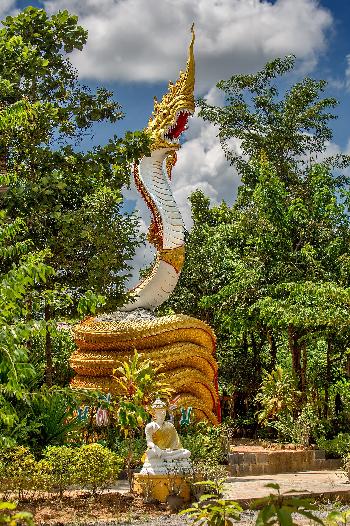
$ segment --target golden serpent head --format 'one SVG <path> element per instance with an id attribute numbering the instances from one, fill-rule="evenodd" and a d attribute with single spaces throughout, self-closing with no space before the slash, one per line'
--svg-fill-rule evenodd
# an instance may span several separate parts
<path id="1" fill-rule="evenodd" d="M 151 137 L 151 150 L 155 150 L 161 148 L 167 148 L 174 151 L 180 147 L 179 138 L 187 126 L 187 120 L 193 113 L 195 108 L 194 95 L 195 68 L 193 48 L 195 36 L 193 25 L 192 27 L 192 38 L 189 49 L 189 55 L 185 72 L 181 72 L 179 77 L 175 84 L 170 82 L 168 91 L 159 103 L 155 98 L 153 115 L 150 119 L 146 130 Z"/>

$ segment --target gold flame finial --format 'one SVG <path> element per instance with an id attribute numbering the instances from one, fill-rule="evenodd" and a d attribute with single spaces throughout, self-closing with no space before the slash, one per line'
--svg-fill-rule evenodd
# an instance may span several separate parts
<path id="1" fill-rule="evenodd" d="M 154 110 L 147 127 L 146 130 L 151 136 L 151 150 L 155 150 L 161 148 L 167 148 L 172 151 L 178 149 L 180 146 L 177 139 L 186 128 L 187 118 L 194 113 L 195 106 L 194 95 L 195 73 L 194 46 L 195 36 L 193 23 L 191 28 L 192 36 L 189 48 L 187 64 L 185 71 L 181 71 L 179 77 L 175 83 L 169 82 L 168 91 L 159 103 L 155 97 L 154 104 Z"/>

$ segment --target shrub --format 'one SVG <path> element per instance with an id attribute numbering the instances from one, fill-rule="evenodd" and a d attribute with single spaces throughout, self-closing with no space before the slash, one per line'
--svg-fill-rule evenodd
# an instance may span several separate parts
<path id="1" fill-rule="evenodd" d="M 75 471 L 75 462 L 76 450 L 72 448 L 63 446 L 52 446 L 45 449 L 43 459 L 38 463 L 37 472 L 37 484 L 46 489 L 57 489 L 59 492 L 61 498 L 64 492 L 70 485 L 74 483 Z"/>
<path id="2" fill-rule="evenodd" d="M 3 449 L 1 453 L 1 461 L 3 465 L 3 470 L 0 477 L 0 488 L 4 491 L 17 492 L 19 499 L 23 498 L 26 492 L 35 489 L 36 462 L 34 457 L 28 448 L 21 446 L 16 447 Z"/>
<path id="3" fill-rule="evenodd" d="M 209 493 L 200 496 L 199 503 L 192 503 L 191 507 L 180 512 L 179 515 L 185 514 L 189 516 L 193 521 L 196 524 L 211 526 L 226 526 L 231 525 L 240 521 L 240 514 L 243 510 L 238 503 L 232 500 L 222 498 L 224 479 L 216 481 L 209 480 L 197 483 L 197 485 L 204 485 L 209 489 Z"/>
<path id="4" fill-rule="evenodd" d="M 343 459 L 343 468 L 346 475 L 348 479 L 349 482 L 350 480 L 350 454 L 347 454 Z"/>
<path id="5" fill-rule="evenodd" d="M 269 373 L 265 372 L 259 391 L 256 397 L 256 401 L 260 404 L 262 409 L 258 414 L 258 419 L 263 425 L 267 425 L 272 421 L 276 420 L 283 413 L 291 414 L 295 406 L 296 400 L 298 393 L 295 386 L 295 382 L 288 372 L 277 366 L 276 370 Z"/>
<path id="6" fill-rule="evenodd" d="M 340 433 L 334 438 L 328 440 L 322 437 L 318 439 L 317 444 L 319 447 L 325 450 L 328 457 L 333 458 L 339 458 L 347 456 L 350 452 L 350 433 Z"/>
<path id="7" fill-rule="evenodd" d="M 218 485 L 219 487 L 221 481 L 225 480 L 228 475 L 227 466 L 221 465 L 209 460 L 202 460 L 192 464 L 192 475 L 186 478 L 190 484 L 192 494 L 198 501 L 202 495 L 208 493 L 212 493 L 212 488 L 209 484 L 208 486 L 203 482 L 208 480 Z"/>
<path id="8" fill-rule="evenodd" d="M 142 458 L 147 448 L 146 440 L 143 436 L 139 438 L 134 438 L 132 441 L 132 452 L 131 467 L 136 468 L 142 466 Z M 116 454 L 124 459 L 124 464 L 123 468 L 126 468 L 127 457 L 130 452 L 130 447 L 127 440 L 123 439 L 116 442 L 114 448 Z"/>
<path id="9" fill-rule="evenodd" d="M 4 502 L 0 501 L 0 526 L 15 526 L 18 524 L 22 525 L 25 524 L 28 526 L 35 526 L 32 518 L 32 514 L 28 512 L 16 512 L 16 504 L 12 502 Z"/>
<path id="10" fill-rule="evenodd" d="M 183 447 L 191 451 L 191 459 L 193 463 L 204 461 L 218 464 L 219 463 L 227 463 L 228 446 L 227 431 L 225 426 L 212 426 L 204 422 L 199 422 L 189 428 L 186 434 L 181 435 L 181 442 Z"/>
<path id="11" fill-rule="evenodd" d="M 300 413 L 296 418 L 293 418 L 292 414 L 287 412 L 282 412 L 278 415 L 276 420 L 270 423 L 270 426 L 278 431 L 278 435 L 279 439 L 285 441 L 306 446 L 310 445 L 311 438 L 321 434 L 322 432 L 322 423 L 317 416 L 314 407 L 310 404 L 305 404 Z"/>
<path id="12" fill-rule="evenodd" d="M 106 487 L 117 479 L 123 465 L 123 459 L 113 452 L 99 444 L 88 444 L 76 450 L 74 466 L 75 472 L 75 482 L 82 487 L 91 489 L 94 496 L 100 490 Z"/>

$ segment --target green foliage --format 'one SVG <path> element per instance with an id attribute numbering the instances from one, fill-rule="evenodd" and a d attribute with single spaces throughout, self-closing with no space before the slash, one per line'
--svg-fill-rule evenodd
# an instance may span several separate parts
<path id="1" fill-rule="evenodd" d="M 281 415 L 283 413 L 291 414 L 296 404 L 296 398 L 297 392 L 295 388 L 295 383 L 289 374 L 280 367 L 270 373 L 266 372 L 258 393 L 255 399 L 261 404 L 262 408 L 258 415 L 258 420 L 266 425 L 272 420 L 278 419 Z"/>
<path id="2" fill-rule="evenodd" d="M 337 436 L 331 439 L 327 439 L 321 436 L 317 441 L 317 445 L 322 449 L 324 449 L 328 457 L 333 458 L 337 458 L 346 457 L 350 452 L 350 433 L 339 433 Z"/>
<path id="3" fill-rule="evenodd" d="M 177 288 L 161 312 L 182 312 L 199 317 L 213 326 L 218 337 L 217 354 L 220 368 L 219 377 L 223 391 L 228 391 L 235 396 L 230 418 L 246 418 L 248 413 L 258 409 L 255 399 L 264 371 L 272 372 L 278 365 L 295 379 L 299 411 L 311 396 L 319 416 L 327 418 L 332 410 L 332 384 L 344 377 L 350 338 L 348 318 L 349 302 L 349 178 L 330 171 L 334 165 L 344 169 L 349 163 L 349 156 L 339 156 L 319 164 L 314 161 L 325 149 L 332 134 L 329 125 L 336 100 L 322 97 L 326 82 L 306 78 L 283 93 L 278 93 L 278 78 L 291 70 L 294 63 L 293 57 L 271 61 L 258 74 L 238 75 L 217 84 L 225 96 L 224 105 L 214 107 L 203 100 L 199 102 L 201 116 L 218 127 L 219 138 L 227 157 L 242 179 L 235 204 L 230 208 L 224 203 L 210 208 L 210 199 L 198 190 L 191 197 L 193 227 L 187 238 L 186 259 Z M 241 139 L 241 151 L 232 148 L 232 137 Z"/>
<path id="4" fill-rule="evenodd" d="M 28 526 L 35 526 L 32 518 L 32 514 L 28 512 L 20 512 L 16 511 L 16 503 L 10 502 L 6 502 L 0 501 L 0 526 L 14 526 L 26 524 Z"/>
<path id="5" fill-rule="evenodd" d="M 0 451 L 2 463 L 4 467 L 0 477 L 0 486 L 2 491 L 17 492 L 18 496 L 18 499 L 22 499 L 28 491 L 32 490 L 34 486 L 34 482 L 36 474 L 36 462 L 34 457 L 28 448 L 21 446 L 2 449 Z"/>
<path id="6" fill-rule="evenodd" d="M 212 493 L 201 495 L 198 503 L 196 502 L 189 508 L 180 512 L 180 514 L 186 514 L 192 519 L 194 524 L 201 524 L 209 526 L 228 526 L 239 520 L 242 509 L 236 501 L 220 498 L 223 491 L 223 487 L 224 479 L 216 482 L 208 480 L 203 482 L 198 482 L 197 485 L 205 484 L 205 486 L 210 488 Z"/>
<path id="7" fill-rule="evenodd" d="M 61 498 L 65 490 L 74 483 L 76 475 L 75 467 L 76 467 L 75 457 L 77 450 L 69 447 L 51 446 L 44 451 L 43 459 L 38 464 L 37 470 L 39 478 L 41 476 L 45 482 L 45 489 L 48 490 L 50 488 L 58 490 Z"/>
<path id="8" fill-rule="evenodd" d="M 29 7 L 22 12 L 3 21 L 0 33 L 0 50 L 2 58 L 0 66 L 0 185 L 7 186 L 0 199 L 0 326 L 0 444 L 30 443 L 37 450 L 49 444 L 61 444 L 71 421 L 71 415 L 58 396 L 31 395 L 45 382 L 49 388 L 55 384 L 66 385 L 72 377 L 68 362 L 73 346 L 71 337 L 59 330 L 60 320 L 96 312 L 105 302 L 104 296 L 108 295 L 108 308 L 113 308 L 125 299 L 124 283 L 129 269 L 128 263 L 138 242 L 136 238 L 137 217 L 122 212 L 122 187 L 129 182 L 130 163 L 148 151 L 148 139 L 143 132 L 127 132 L 123 138 L 113 137 L 105 144 L 83 152 L 80 143 L 93 129 L 94 123 L 103 120 L 113 123 L 123 117 L 119 104 L 113 100 L 113 94 L 101 87 L 94 92 L 79 84 L 77 72 L 70 63 L 69 54 L 75 50 L 81 50 L 86 43 L 87 33 L 78 23 L 77 17 L 64 10 L 50 16 L 42 9 Z"/>
<path id="9" fill-rule="evenodd" d="M 349 524 L 350 520 L 350 510 L 347 510 L 342 512 L 335 510 L 331 512 L 330 512 L 327 517 L 325 523 L 330 526 L 339 526 L 343 525 L 346 526 Z"/>
<path id="10" fill-rule="evenodd" d="M 83 446 L 76 451 L 75 470 L 75 482 L 83 488 L 91 489 L 94 496 L 98 491 L 106 487 L 117 479 L 123 464 L 123 459 L 113 452 L 104 447 L 99 444 L 89 444 Z"/>
<path id="11" fill-rule="evenodd" d="M 16 425 L 6 431 L 9 444 L 24 444 L 30 446 L 38 456 L 47 445 L 61 445 L 67 442 L 67 440 L 82 440 L 79 436 L 83 426 L 78 420 L 75 415 L 76 408 L 80 406 L 82 402 L 93 398 L 93 393 L 89 394 L 83 393 L 66 388 L 60 389 L 55 388 L 47 389 L 44 385 L 40 390 L 33 392 L 23 392 L 23 399 L 16 400 Z"/>
<path id="12" fill-rule="evenodd" d="M 349 450 L 348 450 L 346 455 L 344 456 L 343 461 L 343 465 L 344 471 L 348 479 L 349 482 L 350 480 L 350 455 Z"/>
<path id="13" fill-rule="evenodd" d="M 177 289 L 168 304 L 176 311 L 182 309 L 189 314 L 198 316 L 213 325 L 218 335 L 218 355 L 221 379 L 236 393 L 243 392 L 247 401 L 245 405 L 251 406 L 261 381 L 263 368 L 270 372 L 278 365 L 291 372 L 296 381 L 295 389 L 301 393 L 298 403 L 307 399 L 307 382 L 314 377 L 307 359 L 311 349 L 323 354 L 324 368 L 322 378 L 317 378 L 318 400 L 321 408 L 323 397 L 328 413 L 330 387 L 337 367 L 339 377 L 345 364 L 349 344 L 348 313 L 349 280 L 345 278 L 343 262 L 347 260 L 349 223 L 345 207 L 338 202 L 338 185 L 325 166 L 316 166 L 301 177 L 294 192 L 304 193 L 303 199 L 292 195 L 283 181 L 271 169 L 270 165 L 255 162 L 257 181 L 253 190 L 243 186 L 246 201 L 237 202 L 230 211 L 223 213 L 224 205 L 206 211 L 207 221 L 203 224 L 194 216 L 194 226 L 189 238 L 186 263 Z M 307 213 L 298 216 L 301 201 Z M 327 214 L 320 215 L 320 210 L 327 210 Z M 324 346 L 317 346 L 320 341 L 326 342 Z"/>
<path id="14" fill-rule="evenodd" d="M 220 463 L 227 463 L 228 446 L 227 431 L 225 426 L 212 426 L 204 422 L 199 422 L 199 423 L 191 425 L 186 434 L 182 434 L 180 437 L 181 441 L 183 447 L 191 451 L 191 461 L 196 464 L 202 462 L 216 465 Z"/>
<path id="15" fill-rule="evenodd" d="M 192 454 L 191 456 L 192 470 L 191 474 L 187 479 L 190 484 L 191 492 L 192 496 L 198 501 L 203 494 L 213 493 L 213 484 L 215 484 L 217 496 L 221 496 L 220 491 L 220 487 L 221 481 L 226 479 L 228 474 L 227 467 L 228 466 L 219 464 L 214 460 L 210 458 L 208 459 L 198 460 L 192 461 Z M 210 481 L 210 486 L 206 485 L 205 481 Z M 197 483 L 201 481 L 201 485 Z"/>
<path id="16" fill-rule="evenodd" d="M 142 458 L 147 448 L 146 440 L 144 436 L 134 437 L 132 440 L 132 456 L 130 460 L 130 469 L 133 469 L 142 467 Z M 124 459 L 124 467 L 128 469 L 128 459 L 130 452 L 130 444 L 128 438 L 122 438 L 119 436 L 116 441 L 111 448 L 118 456 Z"/>
<path id="17" fill-rule="evenodd" d="M 151 360 L 145 359 L 139 356 L 135 349 L 133 356 L 127 361 L 122 362 L 120 366 L 113 370 L 113 380 L 119 393 L 124 399 L 132 402 L 145 408 L 157 397 L 169 397 L 172 391 L 168 383 L 166 382 L 164 373 L 159 373 L 159 368 L 154 365 Z"/>
<path id="18" fill-rule="evenodd" d="M 292 377 L 284 370 L 280 366 L 270 373 L 266 372 L 256 398 L 261 408 L 258 414 L 258 420 L 265 426 L 275 429 L 278 433 L 279 440 L 305 445 L 309 445 L 311 436 L 316 437 L 317 432 L 323 433 L 322 424 L 316 411 L 314 406 L 310 403 L 306 403 L 300 408 L 300 393 L 296 388 L 296 383 Z"/>
<path id="19" fill-rule="evenodd" d="M 28 417 L 38 423 L 38 430 L 34 437 L 32 437 L 33 442 L 33 446 L 38 445 L 42 449 L 49 445 L 63 445 L 67 440 L 69 434 L 82 428 L 82 425 L 74 415 L 75 409 L 79 406 L 80 400 L 79 394 L 68 388 L 59 390 L 54 388 L 50 389 L 44 387 L 39 391 L 32 394 L 30 404 L 28 408 L 30 412 Z"/>
<path id="20" fill-rule="evenodd" d="M 46 492 L 58 491 L 61 498 L 65 490 L 71 485 L 76 484 L 82 488 L 90 489 L 94 495 L 116 480 L 122 468 L 124 459 L 120 456 L 99 444 L 90 444 L 77 448 L 73 448 L 65 446 L 54 446 L 46 449 L 41 460 L 37 461 L 28 448 L 20 446 L 0 450 L 3 469 L 0 474 L 0 491 L 7 492 L 17 492 L 19 500 L 38 490 Z"/>
<path id="21" fill-rule="evenodd" d="M 299 414 L 293 417 L 293 414 L 288 412 L 283 412 L 277 416 L 276 420 L 270 424 L 272 428 L 277 430 L 279 439 L 286 442 L 291 442 L 305 446 L 310 445 L 311 437 L 317 438 L 318 433 L 322 435 L 323 429 L 318 417 L 314 409 L 311 404 L 305 404 L 302 408 Z"/>
<path id="22" fill-rule="evenodd" d="M 281 494 L 279 485 L 271 483 L 265 486 L 274 490 L 278 493 L 272 493 L 267 497 L 255 501 L 254 507 L 264 507 L 259 511 L 256 522 L 256 526 L 271 526 L 275 525 L 286 526 L 296 526 L 298 523 L 293 520 L 293 514 L 297 513 L 311 521 L 321 524 L 323 523 L 314 512 L 317 508 L 317 505 L 311 504 L 309 500 L 295 497 L 285 494 Z"/>
<path id="23" fill-rule="evenodd" d="M 136 237 L 137 217 L 122 212 L 122 186 L 129 182 L 130 162 L 148 151 L 148 139 L 143 132 L 127 133 L 123 138 L 113 137 L 104 145 L 83 152 L 80 143 L 93 129 L 94 123 L 103 120 L 113 123 L 123 117 L 119 104 L 113 100 L 113 94 L 104 88 L 98 88 L 93 92 L 79 83 L 77 72 L 70 63 L 69 54 L 75 50 L 81 50 L 86 43 L 87 33 L 78 23 L 77 17 L 64 10 L 50 16 L 42 9 L 30 7 L 17 15 L 7 17 L 0 32 L 0 49 L 3 59 L 0 66 L 0 145 L 1 185 L 6 185 L 8 191 L 1 193 L 0 276 L 6 276 L 6 291 L 0 296 L 6 306 L 4 313 L 20 295 L 23 301 L 17 301 L 16 330 L 22 329 L 22 348 L 1 350 L 0 381 L 13 392 L 13 377 L 19 386 L 32 375 L 32 390 L 45 382 L 50 388 L 57 379 L 60 383 L 69 380 L 69 369 L 56 375 L 55 351 L 59 345 L 57 320 L 93 313 L 105 303 L 104 296 L 108 295 L 108 308 L 113 308 L 125 299 L 124 283 L 127 278 L 129 267 L 127 261 L 133 257 L 135 247 L 139 242 Z M 6 397 L 1 405 L 7 406 L 5 428 L 13 428 L 16 417 L 15 404 Z M 11 430 L 6 429 L 2 442 L 11 440 Z M 28 364 L 27 356 L 38 365 L 36 372 Z M 24 372 L 19 375 L 20 366 Z"/>
<path id="24" fill-rule="evenodd" d="M 151 361 L 142 359 L 135 350 L 134 354 L 128 361 L 122 362 L 120 366 L 113 370 L 113 380 L 120 395 L 115 404 L 115 409 L 118 425 L 126 437 L 130 436 L 134 437 L 135 431 L 147 421 L 148 417 L 147 408 L 154 399 L 158 397 L 169 397 L 172 392 L 172 390 L 166 381 L 163 373 L 159 373 L 159 367 L 155 367 Z"/>
<path id="25" fill-rule="evenodd" d="M 217 86 L 225 94 L 225 105 L 213 107 L 204 100 L 199 100 L 200 116 L 219 127 L 219 137 L 227 158 L 236 167 L 244 183 L 249 185 L 254 184 L 256 175 L 250 166 L 249 159 L 258 158 L 263 152 L 284 182 L 292 182 L 298 170 L 314 160 L 318 153 L 324 151 L 327 141 L 331 140 L 332 134 L 328 122 L 337 117 L 330 111 L 338 104 L 334 98 L 320 98 L 327 82 L 306 78 L 294 85 L 281 98 L 275 79 L 286 74 L 293 69 L 295 61 L 294 56 L 288 56 L 283 59 L 278 58 L 266 64 L 264 68 L 255 74 L 236 75 L 227 80 L 219 82 Z M 240 154 L 229 142 L 234 137 L 240 139 Z"/>
<path id="26" fill-rule="evenodd" d="M 6 443 L 6 434 L 18 424 L 18 417 L 12 401 L 21 398 L 25 382 L 30 381 L 35 375 L 35 369 L 29 362 L 27 343 L 29 339 L 42 331 L 40 322 L 27 320 L 28 312 L 27 297 L 36 285 L 44 282 L 53 274 L 53 269 L 44 262 L 48 255 L 48 251 L 30 252 L 31 243 L 15 241 L 16 235 L 25 229 L 23 221 L 17 219 L 12 223 L 4 212 L 0 210 L 0 249 L 3 264 L 9 267 L 0 272 L 0 391 L 0 442 Z"/>

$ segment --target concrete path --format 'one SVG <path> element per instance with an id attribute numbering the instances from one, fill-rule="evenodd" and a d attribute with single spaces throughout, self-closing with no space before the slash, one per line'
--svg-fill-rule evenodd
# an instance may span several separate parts
<path id="1" fill-rule="evenodd" d="M 342 470 L 312 471 L 292 473 L 238 477 L 230 477 L 225 484 L 225 498 L 234 500 L 240 503 L 243 507 L 247 507 L 253 501 L 262 497 L 266 496 L 275 490 L 264 487 L 269 483 L 279 483 L 281 494 L 293 490 L 297 492 L 290 495 L 306 496 L 312 498 L 324 498 L 328 500 L 333 500 L 337 499 L 346 502 L 350 502 L 350 484 Z M 129 493 L 129 483 L 125 480 L 120 480 L 113 486 L 112 491 L 117 491 L 123 493 Z"/>
<path id="2" fill-rule="evenodd" d="M 237 477 L 230 477 L 225 485 L 225 498 L 233 499 L 245 507 L 251 502 L 257 499 L 265 496 L 274 491 L 270 488 L 266 488 L 265 485 L 271 483 L 279 483 L 281 494 L 294 489 L 298 492 L 293 495 L 323 498 L 331 500 L 339 499 L 345 502 L 350 502 L 350 484 L 342 470 L 328 471 L 314 471 L 268 475 Z"/>

